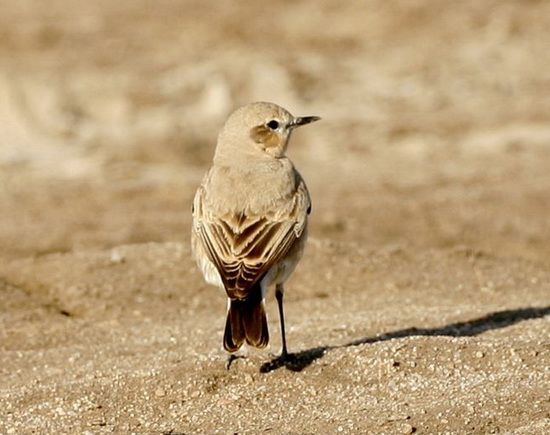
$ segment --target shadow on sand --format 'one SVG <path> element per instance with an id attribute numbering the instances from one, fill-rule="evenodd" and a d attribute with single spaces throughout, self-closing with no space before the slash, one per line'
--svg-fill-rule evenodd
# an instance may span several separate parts
<path id="1" fill-rule="evenodd" d="M 331 350 L 407 337 L 420 336 L 435 336 L 466 337 L 475 336 L 484 332 L 504 328 L 526 320 L 541 318 L 550 314 L 550 306 L 539 308 L 523 308 L 494 312 L 480 318 L 468 321 L 454 323 L 436 328 L 409 328 L 387 333 L 374 337 L 361 338 L 342 345 L 332 346 L 323 346 L 309 349 L 288 355 L 285 359 L 278 357 L 262 365 L 259 372 L 266 373 L 284 367 L 289 370 L 298 372 L 309 366 L 316 360 L 322 358 L 327 352 Z"/>

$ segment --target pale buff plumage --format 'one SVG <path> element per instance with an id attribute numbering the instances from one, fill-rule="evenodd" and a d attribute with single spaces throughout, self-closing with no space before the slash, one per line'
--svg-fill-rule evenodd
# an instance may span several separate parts
<path id="1" fill-rule="evenodd" d="M 256 347 L 267 346 L 269 339 L 264 301 L 268 286 L 275 285 L 281 321 L 283 356 L 287 355 L 283 309 L 283 284 L 293 271 L 302 254 L 307 236 L 307 219 L 312 205 L 305 183 L 285 153 L 291 133 L 295 127 L 317 121 L 318 117 L 295 118 L 286 110 L 274 104 L 261 102 L 247 105 L 235 111 L 229 118 L 219 135 L 212 168 L 207 172 L 195 196 L 193 210 L 192 246 L 196 260 L 207 282 L 225 289 L 229 300 L 224 340 L 224 347 L 231 352 L 238 350 L 244 342 Z"/>

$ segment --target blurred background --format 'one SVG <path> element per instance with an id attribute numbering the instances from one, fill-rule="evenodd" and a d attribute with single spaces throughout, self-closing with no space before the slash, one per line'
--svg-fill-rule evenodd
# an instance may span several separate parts
<path id="1" fill-rule="evenodd" d="M 93 0 L 0 0 L 0 260 L 153 241 L 188 241 L 191 198 L 213 154 L 217 134 L 231 110 L 245 103 L 261 100 L 277 102 L 296 115 L 320 115 L 323 121 L 298 132 L 288 151 L 308 183 L 313 197 L 312 238 L 361 243 L 370 249 L 410 247 L 421 249 L 467 246 L 507 257 L 523 257 L 548 264 L 550 257 L 550 51 L 550 3 L 542 0 L 409 0 L 225 2 L 198 0 Z"/>

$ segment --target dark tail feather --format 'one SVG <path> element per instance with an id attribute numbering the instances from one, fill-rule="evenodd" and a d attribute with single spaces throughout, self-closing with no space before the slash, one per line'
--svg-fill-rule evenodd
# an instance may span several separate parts
<path id="1" fill-rule="evenodd" d="M 266 347 L 269 341 L 269 336 L 266 313 L 263 300 L 260 301 L 253 304 L 250 304 L 244 309 L 242 318 L 245 332 L 246 340 L 249 345 L 259 348 L 263 348 Z"/>
<path id="2" fill-rule="evenodd" d="M 231 300 L 228 312 L 227 317 L 224 335 L 224 348 L 230 352 L 235 352 L 240 348 L 245 340 L 250 345 L 259 348 L 265 347 L 269 341 L 269 335 L 266 315 L 263 300 L 258 298 L 252 298 L 248 300 Z"/>
<path id="3" fill-rule="evenodd" d="M 240 301 L 230 301 L 230 305 L 228 309 L 223 342 L 225 350 L 229 352 L 235 352 L 241 347 L 245 339 L 245 332 L 242 320 L 241 308 L 238 305 Z"/>

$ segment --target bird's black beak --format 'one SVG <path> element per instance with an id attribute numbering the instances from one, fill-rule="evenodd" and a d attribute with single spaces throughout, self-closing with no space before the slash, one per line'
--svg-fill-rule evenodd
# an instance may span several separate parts
<path id="1" fill-rule="evenodd" d="M 320 117 L 316 116 L 308 116 L 304 117 L 300 117 L 296 118 L 295 119 L 292 125 L 294 127 L 302 126 L 308 124 L 315 122 L 321 119 Z"/>

